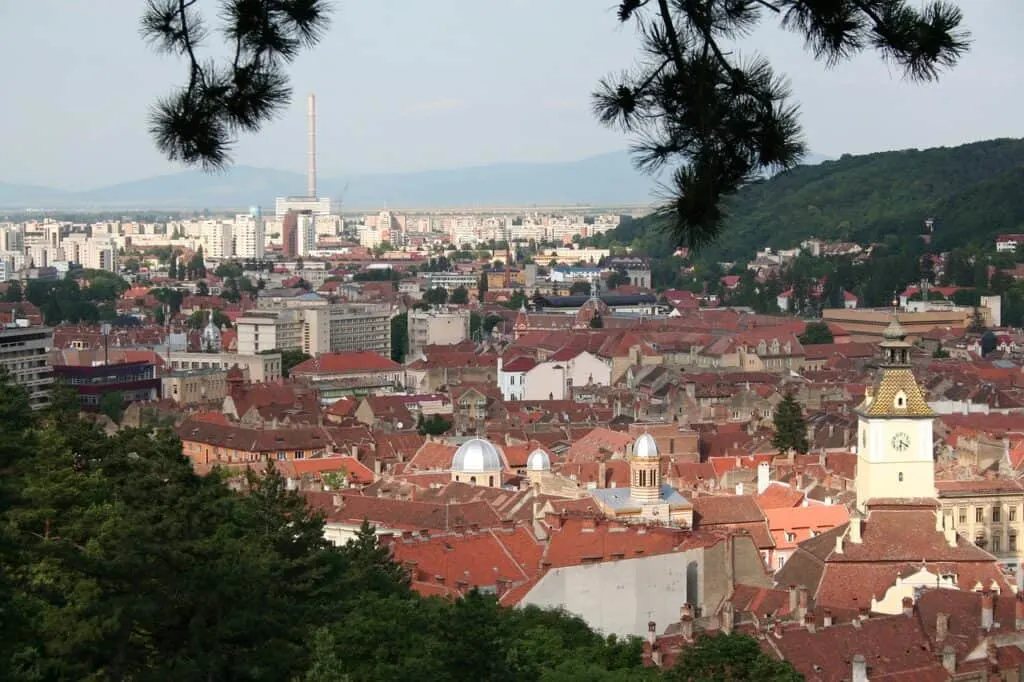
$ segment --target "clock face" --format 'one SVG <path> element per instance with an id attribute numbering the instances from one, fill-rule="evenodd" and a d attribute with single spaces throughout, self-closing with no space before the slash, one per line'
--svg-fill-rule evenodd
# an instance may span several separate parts
<path id="1" fill-rule="evenodd" d="M 894 449 L 900 452 L 906 451 L 910 446 L 910 439 L 909 435 L 903 432 L 899 432 L 893 436 L 891 442 Z"/>

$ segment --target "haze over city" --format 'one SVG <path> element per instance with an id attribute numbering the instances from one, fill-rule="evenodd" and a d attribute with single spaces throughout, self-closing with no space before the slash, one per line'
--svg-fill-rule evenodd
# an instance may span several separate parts
<path id="1" fill-rule="evenodd" d="M 617 23 L 613 4 L 573 0 L 502 3 L 394 1 L 386 2 L 340 2 L 326 39 L 289 68 L 296 97 L 284 115 L 257 133 L 240 139 L 234 158 L 238 164 L 298 171 L 304 169 L 304 93 L 316 91 L 320 109 L 320 163 L 323 176 L 449 168 L 517 161 L 567 161 L 625 148 L 628 142 L 622 134 L 599 127 L 592 114 L 589 95 L 601 77 L 631 66 L 638 54 L 635 34 Z M 150 51 L 137 33 L 141 4 L 133 0 L 108 0 L 98 4 L 41 1 L 0 3 L 0 56 L 10 65 L 2 82 L 9 103 L 0 110 L 0 182 L 82 190 L 181 170 L 158 155 L 147 132 L 147 111 L 154 100 L 184 80 L 185 63 Z M 965 22 L 975 38 L 970 53 L 937 84 L 911 85 L 870 53 L 829 71 L 808 57 L 798 36 L 766 27 L 744 42 L 744 54 L 755 47 L 791 78 L 811 151 L 828 156 L 899 148 L 953 145 L 972 140 L 1019 135 L 1023 77 L 1015 67 L 1024 55 L 1016 30 L 1024 16 L 1024 4 L 1008 0 L 963 3 Z"/>

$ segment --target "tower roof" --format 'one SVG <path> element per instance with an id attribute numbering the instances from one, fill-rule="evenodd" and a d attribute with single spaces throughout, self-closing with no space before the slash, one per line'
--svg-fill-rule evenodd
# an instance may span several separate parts
<path id="1" fill-rule="evenodd" d="M 864 400 L 857 409 L 858 413 L 866 417 L 932 417 L 936 414 L 929 405 L 911 369 L 904 367 L 892 367 L 883 369 L 881 374 L 866 394 Z"/>
<path id="2" fill-rule="evenodd" d="M 451 471 L 474 473 L 497 472 L 501 471 L 503 466 L 501 457 L 494 445 L 484 439 L 474 438 L 462 444 L 454 454 L 451 466 Z"/>

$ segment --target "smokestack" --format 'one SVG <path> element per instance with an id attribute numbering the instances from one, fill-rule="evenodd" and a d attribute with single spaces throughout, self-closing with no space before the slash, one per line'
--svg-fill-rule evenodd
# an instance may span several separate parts
<path id="1" fill-rule="evenodd" d="M 307 194 L 309 198 L 314 198 L 317 196 L 316 159 L 316 99 L 315 94 L 311 93 L 308 97 L 308 157 L 307 180 Z"/>

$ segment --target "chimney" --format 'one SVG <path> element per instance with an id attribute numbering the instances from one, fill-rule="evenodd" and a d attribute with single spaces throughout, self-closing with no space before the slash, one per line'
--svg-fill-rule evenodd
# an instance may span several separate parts
<path id="1" fill-rule="evenodd" d="M 942 657 L 942 665 L 946 672 L 952 675 L 956 673 L 956 654 L 955 650 L 951 645 L 947 644 L 943 648 L 941 653 Z"/>
<path id="2" fill-rule="evenodd" d="M 949 618 L 948 614 L 939 612 L 936 617 L 936 641 L 940 642 L 944 641 L 948 633 L 948 626 Z"/>
<path id="3" fill-rule="evenodd" d="M 849 526 L 849 538 L 852 543 L 857 544 L 862 544 L 861 525 L 861 518 L 855 516 L 850 519 Z"/>
<path id="4" fill-rule="evenodd" d="M 768 462 L 761 462 L 758 464 L 757 475 L 757 490 L 758 494 L 762 494 L 767 488 L 770 482 L 770 466 Z"/>
<path id="5" fill-rule="evenodd" d="M 945 528 L 943 532 L 944 532 L 945 539 L 949 547 L 953 548 L 957 547 L 958 542 L 957 537 L 957 531 L 953 528 Z"/>
<path id="6" fill-rule="evenodd" d="M 835 548 L 834 550 L 836 554 L 844 554 L 843 539 L 843 534 L 838 534 L 835 539 Z"/>
<path id="7" fill-rule="evenodd" d="M 311 93 L 308 97 L 308 157 L 307 180 L 307 194 L 309 198 L 313 198 L 317 196 L 317 179 L 316 175 L 317 171 L 316 152 L 316 95 Z"/>
<path id="8" fill-rule="evenodd" d="M 870 615 L 870 608 L 865 606 L 861 606 L 863 607 L 859 607 L 858 614 L 858 619 L 862 621 L 869 619 Z"/>
<path id="9" fill-rule="evenodd" d="M 914 607 L 914 601 L 912 597 L 908 596 L 902 598 L 902 611 L 903 615 L 909 617 L 913 615 Z"/>
<path id="10" fill-rule="evenodd" d="M 691 603 L 684 603 L 680 610 L 680 621 L 684 620 L 689 617 L 689 618 L 693 618 L 693 609 Z"/>
<path id="11" fill-rule="evenodd" d="M 813 634 L 816 629 L 816 623 L 814 615 L 812 612 L 808 612 L 803 616 L 803 621 L 804 625 L 808 632 Z"/>
<path id="12" fill-rule="evenodd" d="M 1024 594 L 1018 592 L 1015 599 L 1015 629 L 1020 630 L 1024 630 Z"/>
<path id="13" fill-rule="evenodd" d="M 827 628 L 833 626 L 833 617 L 832 613 L 830 609 L 825 609 L 823 616 L 823 627 Z"/>
<path id="14" fill-rule="evenodd" d="M 797 619 L 802 621 L 808 612 L 808 588 L 804 586 L 800 586 L 798 589 L 798 612 Z"/>
<path id="15" fill-rule="evenodd" d="M 936 532 L 944 532 L 943 513 L 941 509 L 940 509 L 935 512 L 936 523 L 935 528 Z"/>
<path id="16" fill-rule="evenodd" d="M 597 488 L 602 489 L 606 487 L 607 474 L 606 469 L 606 462 L 602 460 L 598 464 L 598 475 Z"/>
<path id="17" fill-rule="evenodd" d="M 994 620 L 993 609 L 994 603 L 993 596 L 991 591 L 986 590 L 982 593 L 981 604 L 981 627 L 985 630 L 990 630 L 993 626 Z"/>
<path id="18" fill-rule="evenodd" d="M 855 654 L 852 659 L 852 682 L 868 682 L 867 669 L 867 663 L 863 654 Z"/>
<path id="19" fill-rule="evenodd" d="M 791 584 L 789 587 L 789 606 L 791 614 L 795 614 L 797 610 L 798 606 L 798 594 L 797 590 L 796 585 Z"/>
<path id="20" fill-rule="evenodd" d="M 744 484 L 741 482 L 736 484 L 735 489 L 735 495 L 740 496 L 744 495 Z"/>

